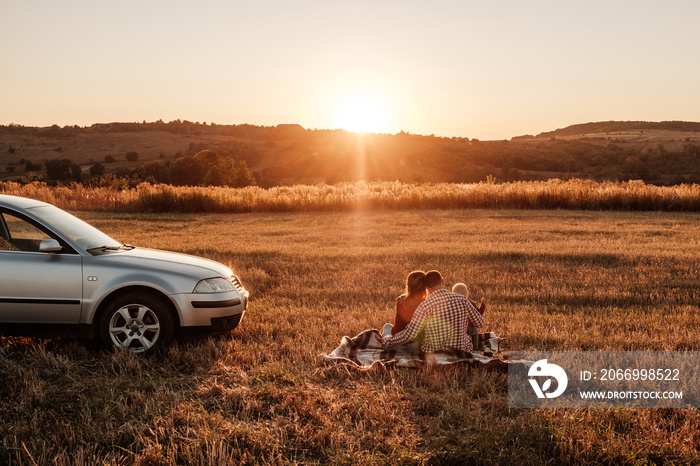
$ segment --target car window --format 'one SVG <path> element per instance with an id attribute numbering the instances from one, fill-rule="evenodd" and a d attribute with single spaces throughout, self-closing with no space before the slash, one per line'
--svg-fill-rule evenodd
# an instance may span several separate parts
<path id="1" fill-rule="evenodd" d="M 122 243 L 118 242 L 90 225 L 60 209 L 53 206 L 45 205 L 31 208 L 32 214 L 39 218 L 46 224 L 51 225 L 54 230 L 61 232 L 70 238 L 83 248 L 87 250 L 104 246 L 108 247 L 117 248 L 121 247 Z"/>
<path id="2" fill-rule="evenodd" d="M 40 244 L 42 240 L 51 238 L 49 235 L 32 224 L 23 219 L 7 213 L 2 214 L 4 221 L 4 228 L 0 229 L 0 250 L 38 252 Z"/>

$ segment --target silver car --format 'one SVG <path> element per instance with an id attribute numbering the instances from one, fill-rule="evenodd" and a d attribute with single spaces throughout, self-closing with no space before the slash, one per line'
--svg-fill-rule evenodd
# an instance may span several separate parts
<path id="1" fill-rule="evenodd" d="M 229 268 L 217 262 L 187 255 L 135 247 L 118 242 L 81 220 L 50 204 L 22 197 L 0 195 L 0 335 L 22 335 L 51 337 L 72 336 L 98 339 L 104 347 L 122 347 L 137 353 L 150 352 L 169 343 L 177 336 L 228 332 L 237 327 L 247 308 L 249 294 Z"/>

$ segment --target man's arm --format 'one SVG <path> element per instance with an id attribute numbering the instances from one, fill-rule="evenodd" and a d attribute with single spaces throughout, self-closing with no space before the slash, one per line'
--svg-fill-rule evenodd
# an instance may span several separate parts
<path id="1" fill-rule="evenodd" d="M 386 348 L 400 344 L 409 342 L 414 340 L 416 336 L 420 334 L 423 329 L 428 313 L 428 308 L 427 301 L 423 301 L 416 309 L 412 319 L 404 329 L 396 334 L 384 337 L 383 346 Z"/>
<path id="2" fill-rule="evenodd" d="M 484 322 L 482 314 L 475 304 L 471 300 L 467 299 L 467 311 L 468 325 L 472 327 L 479 328 L 484 327 Z"/>
<path id="3" fill-rule="evenodd" d="M 482 316 L 486 311 L 486 299 L 482 297 L 480 306 L 478 306 L 476 302 L 468 298 L 469 302 L 475 307 Z"/>

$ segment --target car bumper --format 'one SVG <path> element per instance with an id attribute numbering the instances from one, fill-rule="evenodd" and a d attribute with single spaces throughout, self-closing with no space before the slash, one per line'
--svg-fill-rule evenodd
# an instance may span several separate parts
<path id="1" fill-rule="evenodd" d="M 189 338 L 208 335 L 220 334 L 229 332 L 235 329 L 239 324 L 244 316 L 245 312 L 244 312 L 230 316 L 211 318 L 210 325 L 202 326 L 197 326 L 181 327 L 179 331 L 179 336 L 183 338 Z"/>
<path id="2" fill-rule="evenodd" d="M 174 296 L 180 309 L 180 322 L 181 328 L 194 327 L 214 327 L 221 331 L 226 331 L 226 327 L 235 328 L 248 306 L 248 292 L 244 290 L 243 292 L 234 291 L 225 293 L 207 294 L 183 294 Z M 237 318 L 236 325 L 224 324 Z"/>

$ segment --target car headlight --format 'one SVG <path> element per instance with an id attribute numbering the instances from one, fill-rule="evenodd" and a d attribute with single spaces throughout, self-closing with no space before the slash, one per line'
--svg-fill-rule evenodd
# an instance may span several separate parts
<path id="1" fill-rule="evenodd" d="M 219 293 L 231 291 L 235 290 L 234 286 L 230 281 L 223 278 L 213 278 L 201 280 L 194 289 L 194 293 Z"/>

